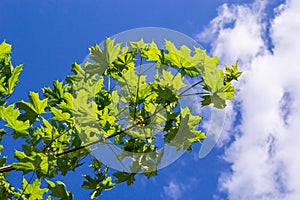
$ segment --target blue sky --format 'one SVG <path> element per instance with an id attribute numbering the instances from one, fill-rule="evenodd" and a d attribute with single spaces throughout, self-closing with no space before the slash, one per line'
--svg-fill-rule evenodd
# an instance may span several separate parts
<path id="1" fill-rule="evenodd" d="M 231 64 L 238 60 L 244 73 L 238 86 L 239 91 L 234 104 L 228 104 L 227 117 L 221 137 L 216 148 L 204 159 L 199 159 L 197 148 L 193 154 L 187 153 L 171 165 L 159 171 L 159 175 L 149 180 L 140 176 L 132 187 L 121 184 L 111 191 L 104 192 L 100 199 L 189 199 L 193 200 L 204 199 L 300 199 L 300 183 L 297 177 L 300 161 L 294 155 L 299 149 L 300 138 L 298 132 L 300 128 L 297 122 L 299 102 L 299 67 L 295 64 L 300 54 L 299 41 L 299 12 L 300 6 L 297 0 L 254 0 L 244 1 L 240 0 L 182 1 L 130 1 L 90 1 L 43 1 L 1 0 L 0 5 L 0 39 L 13 44 L 13 64 L 23 63 L 25 67 L 11 101 L 26 99 L 29 91 L 41 91 L 40 88 L 52 85 L 53 79 L 63 80 L 70 72 L 71 63 L 75 61 L 81 63 L 87 55 L 89 46 L 100 42 L 105 38 L 129 29 L 151 26 L 172 29 L 183 33 L 199 41 L 211 54 L 219 56 L 221 63 Z M 83 169 L 74 173 L 65 181 L 68 187 L 75 195 L 75 199 L 87 199 L 88 192 L 80 189 Z"/>

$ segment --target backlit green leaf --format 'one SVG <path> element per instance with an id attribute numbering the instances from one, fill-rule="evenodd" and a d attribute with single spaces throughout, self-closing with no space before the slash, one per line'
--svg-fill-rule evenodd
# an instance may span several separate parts
<path id="1" fill-rule="evenodd" d="M 237 65 L 238 65 L 237 61 L 236 63 L 231 66 L 232 67 L 226 66 L 225 81 L 228 82 L 232 81 L 233 80 L 237 80 L 238 78 L 242 73 L 239 71 L 238 70 Z"/>
<path id="2" fill-rule="evenodd" d="M 29 120 L 31 124 L 34 122 L 39 115 L 45 112 L 45 108 L 47 107 L 47 99 L 41 100 L 39 98 L 39 94 L 34 92 L 31 92 L 29 93 L 30 103 L 23 101 L 17 102 L 16 104 L 18 108 L 25 111 L 26 113 L 20 115 L 19 119 L 23 121 L 25 121 Z"/>
<path id="3" fill-rule="evenodd" d="M 19 80 L 20 79 L 18 79 L 21 72 L 22 72 L 23 66 L 24 65 L 21 65 L 17 66 L 17 67 L 13 69 L 11 76 L 8 80 L 8 88 L 7 91 L 8 89 L 7 93 L 9 94 L 12 94 L 14 89 L 17 84 Z"/>
<path id="4" fill-rule="evenodd" d="M 102 185 L 103 189 L 107 190 L 111 190 L 114 186 L 114 184 L 112 182 L 112 178 L 111 177 L 107 177 L 106 179 L 102 181 Z"/>
<path id="5" fill-rule="evenodd" d="M 116 39 L 110 40 L 112 39 L 108 38 L 104 41 L 104 48 L 103 50 L 97 45 L 94 46 L 89 48 L 90 52 L 90 59 L 100 64 L 100 68 L 101 67 L 107 68 L 112 62 L 116 60 L 120 52 L 120 44 L 114 44 L 115 40 Z"/>
<path id="6" fill-rule="evenodd" d="M 22 190 L 21 190 L 23 194 L 22 199 L 27 200 L 39 200 L 43 199 L 43 195 L 47 193 L 48 191 L 48 189 L 46 188 L 40 188 L 41 184 L 40 179 L 35 179 L 32 184 L 28 183 L 26 179 L 24 178 L 23 177 L 22 186 Z"/>
<path id="7" fill-rule="evenodd" d="M 0 59 L 3 59 L 6 55 L 11 53 L 12 46 L 9 44 L 7 44 L 4 40 L 0 45 Z"/>
<path id="8" fill-rule="evenodd" d="M 117 178 L 116 183 L 127 182 L 127 185 L 132 185 L 134 183 L 135 179 L 135 174 L 132 173 L 130 174 L 126 172 L 116 172 L 112 174 L 114 175 L 113 176 Z"/>
<path id="9" fill-rule="evenodd" d="M 198 76 L 201 72 L 196 68 L 196 64 L 195 59 L 192 58 L 191 53 L 191 49 L 184 45 L 180 46 L 180 47 L 178 50 L 177 48 L 173 42 L 166 40 L 165 43 L 165 47 L 168 52 L 166 55 L 166 59 L 170 62 L 171 66 L 181 69 L 181 73 L 184 75 L 188 75 L 191 77 Z"/>
<path id="10" fill-rule="evenodd" d="M 63 200 L 72 200 L 73 198 L 73 196 L 69 191 L 68 192 L 64 183 L 60 181 L 56 181 L 56 184 L 53 182 L 49 180 L 46 180 L 46 181 L 48 185 L 49 190 L 51 191 L 51 195 L 55 197 L 57 197 Z"/>
<path id="11" fill-rule="evenodd" d="M 25 121 L 25 122 L 17 120 L 19 119 L 17 118 L 21 115 L 20 114 L 19 110 L 14 109 L 14 107 L 15 106 L 11 105 L 6 108 L 2 107 L 0 107 L 0 116 L 7 122 L 6 126 L 11 128 L 14 129 L 14 135 L 16 138 L 19 137 L 26 137 L 28 134 L 27 129 L 30 128 L 30 124 L 29 121 Z"/>
<path id="12" fill-rule="evenodd" d="M 66 112 L 64 112 L 61 110 L 56 109 L 58 108 L 52 107 L 50 109 L 54 116 L 52 119 L 60 121 L 66 121 L 70 120 L 70 114 Z"/>

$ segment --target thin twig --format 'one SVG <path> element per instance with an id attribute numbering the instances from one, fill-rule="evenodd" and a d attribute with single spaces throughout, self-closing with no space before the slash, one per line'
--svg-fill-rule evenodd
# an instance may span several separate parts
<path id="1" fill-rule="evenodd" d="M 31 177 L 29 181 L 27 183 L 24 189 L 23 189 L 21 194 L 17 200 L 19 200 L 23 195 L 26 189 L 32 180 L 34 176 L 35 172 L 33 172 Z"/>

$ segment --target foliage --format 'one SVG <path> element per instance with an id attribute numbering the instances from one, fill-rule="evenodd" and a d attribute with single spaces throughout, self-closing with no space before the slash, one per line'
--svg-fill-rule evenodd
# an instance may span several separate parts
<path id="1" fill-rule="evenodd" d="M 68 190 L 63 182 L 53 180 L 58 175 L 67 176 L 69 172 L 87 163 L 93 172 L 91 175 L 85 174 L 82 188 L 91 190 L 91 198 L 96 198 L 105 190 L 110 190 L 120 183 L 125 182 L 129 185 L 133 184 L 138 173 L 142 173 L 149 178 L 157 175 L 157 170 L 163 158 L 164 152 L 156 142 L 160 140 L 166 145 L 173 146 L 178 150 L 186 149 L 192 151 L 193 144 L 201 142 L 206 136 L 199 126 L 202 118 L 199 114 L 195 114 L 190 107 L 181 107 L 181 101 L 187 96 L 196 95 L 202 98 L 201 106 L 211 105 L 221 109 L 225 108 L 226 101 L 233 98 L 235 91 L 230 81 L 236 80 L 241 74 L 237 68 L 237 63 L 231 67 L 227 66 L 225 72 L 218 68 L 218 58 L 208 56 L 205 51 L 199 48 L 190 49 L 186 46 L 177 47 L 170 41 L 166 40 L 164 49 L 159 49 L 155 43 L 146 43 L 142 40 L 128 43 L 130 45 L 116 44 L 114 40 L 107 38 L 104 43 L 102 49 L 98 44 L 89 48 L 90 54 L 89 61 L 82 66 L 76 63 L 72 65 L 73 75 L 66 77 L 65 81 L 54 81 L 53 87 L 43 88 L 42 98 L 38 93 L 29 92 L 29 102 L 21 101 L 11 104 L 6 103 L 19 80 L 19 76 L 22 70 L 22 65 L 13 68 L 11 61 L 11 46 L 4 41 L 0 46 L 0 118 L 6 125 L 0 131 L 0 140 L 5 136 L 23 140 L 22 149 L 14 151 L 15 162 L 10 165 L 14 169 L 23 173 L 22 189 L 16 189 L 7 181 L 8 172 L 1 172 L 0 177 L 0 199 L 50 199 L 54 197 L 62 199 L 73 199 L 73 195 Z M 99 159 L 89 155 L 91 160 L 84 163 L 82 159 L 86 157 L 96 144 L 117 146 L 121 151 L 117 156 L 121 164 L 125 158 L 131 157 L 132 161 L 131 165 L 124 166 L 122 171 L 114 170 Z M 0 154 L 0 167 L 6 166 L 6 157 Z M 32 174 L 30 181 L 26 179 L 28 173 Z M 198 93 L 190 93 L 195 88 L 197 88 Z M 192 85 L 186 80 L 193 80 Z M 4 147 L 0 145 L 0 153 Z"/>

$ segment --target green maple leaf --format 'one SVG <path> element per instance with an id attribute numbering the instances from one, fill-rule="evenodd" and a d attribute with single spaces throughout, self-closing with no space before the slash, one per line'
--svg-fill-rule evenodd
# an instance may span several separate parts
<path id="1" fill-rule="evenodd" d="M 97 197 L 101 194 L 103 190 L 109 190 L 113 188 L 114 186 L 114 184 L 112 182 L 112 178 L 110 177 L 106 177 L 106 174 L 102 173 L 96 173 L 96 177 L 94 178 L 88 175 L 84 175 L 84 178 L 87 180 L 83 182 L 82 187 L 85 189 L 91 189 L 94 191 L 89 195 L 91 195 L 91 199 L 93 199 Z"/>
<path id="2" fill-rule="evenodd" d="M 44 111 L 47 106 L 47 99 L 41 100 L 39 98 L 39 94 L 34 92 L 30 92 L 29 96 L 30 100 L 31 103 L 33 108 L 34 108 L 34 110 L 38 115 L 44 113 Z"/>
<path id="3" fill-rule="evenodd" d="M 166 55 L 166 59 L 170 62 L 171 66 L 181 69 L 181 73 L 184 75 L 188 75 L 191 77 L 198 76 L 201 72 L 195 66 L 195 58 L 194 60 L 191 56 L 191 49 L 184 45 L 180 46 L 180 49 L 177 49 L 177 48 L 173 42 L 166 40 L 165 45 L 165 47 L 168 52 Z"/>
<path id="4" fill-rule="evenodd" d="M 104 42 L 104 48 L 103 50 L 97 45 L 94 46 L 89 48 L 90 52 L 90 59 L 94 61 L 102 67 L 106 68 L 114 62 L 117 58 L 120 52 L 120 44 L 118 44 L 114 45 L 114 43 L 115 39 L 111 40 L 110 38 L 106 38 L 106 39 Z"/>
<path id="5" fill-rule="evenodd" d="M 176 146 L 177 151 L 181 148 L 188 149 L 191 145 L 194 142 L 199 141 L 205 138 L 205 136 L 203 132 L 197 130 L 198 127 L 202 119 L 202 117 L 198 115 L 192 115 L 191 110 L 187 107 L 183 109 L 182 109 L 180 113 L 181 113 L 180 120 L 180 125 L 175 127 L 172 127 L 169 131 L 165 136 L 164 139 L 165 141 L 170 143 L 170 145 Z"/>
<path id="6" fill-rule="evenodd" d="M 217 69 L 213 71 L 206 71 L 203 76 L 203 79 L 208 88 L 208 91 L 212 92 L 210 93 L 215 93 L 223 90 L 224 88 L 224 78 L 223 71 Z"/>
<path id="7" fill-rule="evenodd" d="M 136 54 L 138 53 L 137 50 L 130 50 L 126 52 L 124 52 L 122 51 L 126 48 L 124 46 L 121 53 L 113 63 L 109 69 L 108 70 L 108 74 L 109 74 L 116 79 L 119 79 L 119 77 L 122 77 L 124 72 L 129 69 L 133 69 L 135 65 L 134 63 Z"/>
<path id="8" fill-rule="evenodd" d="M 51 111 L 54 116 L 52 119 L 54 120 L 63 121 L 70 121 L 71 115 L 68 113 L 58 109 L 54 107 L 51 107 L 50 109 Z"/>
<path id="9" fill-rule="evenodd" d="M 31 184 L 29 184 L 25 178 L 23 178 L 22 185 L 23 189 L 21 190 L 23 194 L 22 199 L 27 200 L 32 200 L 43 199 L 43 195 L 47 193 L 48 191 L 48 189 L 46 188 L 40 188 L 41 184 L 40 179 L 35 179 L 33 183 Z"/>
<path id="10" fill-rule="evenodd" d="M 164 55 L 163 50 L 158 49 L 158 48 L 154 41 L 152 41 L 149 46 L 149 48 L 143 50 L 142 53 L 143 57 L 149 58 L 148 59 L 148 61 L 157 61 L 159 63 L 163 63 L 165 62 L 164 57 Z"/>
<path id="11" fill-rule="evenodd" d="M 16 158 L 21 162 L 17 163 L 13 163 L 13 166 L 16 170 L 20 170 L 24 172 L 25 174 L 36 169 L 33 163 L 35 159 L 32 157 L 27 156 L 24 152 L 21 152 L 16 150 L 15 153 L 15 158 Z"/>
<path id="12" fill-rule="evenodd" d="M 14 68 L 12 65 L 10 57 L 8 56 L 11 52 L 12 47 L 4 41 L 0 45 L 0 67 L 1 65 L 0 72 L 0 90 L 1 96 L 4 95 L 8 95 L 8 96 L 12 94 L 15 87 L 19 80 L 18 79 L 20 74 L 22 70 L 22 65 L 20 65 Z M 1 102 L 2 105 L 5 102 Z"/>
<path id="13" fill-rule="evenodd" d="M 199 142 L 205 139 L 206 137 L 205 133 L 204 133 L 201 131 L 195 131 L 195 137 L 191 139 L 191 141 L 192 143 L 197 142 Z"/>
<path id="14" fill-rule="evenodd" d="M 53 84 L 54 89 L 49 88 L 51 87 L 43 88 L 43 93 L 45 97 L 49 98 L 49 102 L 48 102 L 50 106 L 53 106 L 67 100 L 67 98 L 66 96 L 70 93 L 68 93 L 70 86 L 67 84 L 63 85 L 63 82 L 59 82 L 58 80 L 55 80 Z"/>
<path id="15" fill-rule="evenodd" d="M 151 88 L 152 92 L 156 93 L 158 95 L 154 95 L 158 98 L 156 98 L 156 103 L 163 104 L 169 104 L 178 102 L 178 99 L 176 95 L 173 90 L 169 89 L 171 88 L 158 84 L 154 83 L 152 85 L 151 83 Z"/>
<path id="16" fill-rule="evenodd" d="M 42 123 L 44 127 L 42 130 L 43 134 L 44 132 L 43 138 L 47 143 L 51 141 L 53 141 L 51 140 L 59 135 L 59 133 L 54 125 L 49 122 L 49 121 L 44 118 L 42 118 Z"/>
<path id="17" fill-rule="evenodd" d="M 25 111 L 26 113 L 20 115 L 19 119 L 23 121 L 25 121 L 29 120 L 32 125 L 34 122 L 40 114 L 44 113 L 45 109 L 47 106 L 47 99 L 41 100 L 39 98 L 39 94 L 34 92 L 30 92 L 29 96 L 30 100 L 30 103 L 22 101 L 16 103 L 17 107 L 20 109 Z"/>
<path id="18" fill-rule="evenodd" d="M 9 43 L 8 45 L 4 40 L 0 45 L 0 59 L 2 59 L 6 57 L 8 53 L 9 54 L 10 54 L 12 49 L 12 47 Z"/>
<path id="19" fill-rule="evenodd" d="M 200 72 L 202 73 L 206 71 L 211 71 L 215 70 L 218 64 L 219 64 L 218 59 L 216 56 L 209 56 L 206 52 L 206 50 L 203 50 L 199 48 L 195 47 L 194 48 L 194 54 L 191 59 L 191 63 L 193 63 L 193 64 L 198 71 L 202 71 Z"/>
<path id="20" fill-rule="evenodd" d="M 170 41 L 166 40 L 165 43 L 165 47 L 168 52 L 168 56 L 167 54 L 168 60 L 170 60 L 172 64 L 178 67 L 190 67 L 191 65 L 190 61 L 188 59 L 190 58 L 191 54 L 191 49 L 184 45 L 180 46 L 180 49 L 178 50 L 174 43 Z"/>
<path id="21" fill-rule="evenodd" d="M 21 152 L 16 150 L 15 153 L 15 158 L 20 162 L 16 162 L 11 165 L 16 169 L 24 172 L 25 174 L 31 171 L 36 171 L 38 177 L 44 177 L 48 175 L 50 175 L 50 164 L 53 164 L 53 161 L 51 157 L 46 155 L 43 153 L 38 153 L 34 152 L 35 150 L 31 148 L 33 147 L 23 146 L 25 152 Z"/>
<path id="22" fill-rule="evenodd" d="M 74 62 L 73 64 L 72 62 L 72 67 L 71 71 L 76 75 L 67 76 L 66 79 L 66 81 L 69 83 L 74 83 L 75 80 L 76 82 L 81 80 L 85 77 L 86 73 L 85 72 L 78 63 Z"/>
<path id="23" fill-rule="evenodd" d="M 11 76 L 8 80 L 8 85 L 7 92 L 8 94 L 12 94 L 13 91 L 19 80 L 20 79 L 18 79 L 21 72 L 22 72 L 23 66 L 24 65 L 20 65 L 16 67 L 12 70 L 12 72 Z"/>
<path id="24" fill-rule="evenodd" d="M 56 184 L 53 182 L 49 180 L 46 180 L 46 181 L 48 185 L 48 187 L 51 191 L 51 196 L 57 197 L 64 200 L 72 200 L 73 198 L 73 196 L 69 191 L 68 192 L 64 183 L 60 181 L 56 181 Z"/>
<path id="25" fill-rule="evenodd" d="M 146 83 L 146 76 L 138 75 L 136 74 L 136 70 L 132 69 L 130 69 L 124 73 L 122 77 L 119 81 L 120 86 L 122 86 L 126 88 L 129 88 L 131 93 L 133 94 L 137 87 L 139 82 L 140 86 L 141 85 Z"/>
<path id="26" fill-rule="evenodd" d="M 28 132 L 26 130 L 31 126 L 29 122 L 30 121 L 25 121 L 25 122 L 17 120 L 12 123 L 7 124 L 7 126 L 13 129 L 14 129 L 15 133 L 14 131 L 14 136 L 15 138 L 20 137 L 26 138 L 24 137 L 28 136 Z"/>
<path id="27" fill-rule="evenodd" d="M 224 91 L 226 96 L 226 100 L 232 100 L 233 97 L 235 93 L 236 92 L 234 88 L 230 83 L 226 83 L 224 87 Z"/>
<path id="28" fill-rule="evenodd" d="M 208 105 L 211 103 L 213 103 L 215 107 L 220 109 L 225 107 L 226 105 L 226 100 L 231 100 L 235 92 L 234 87 L 229 83 L 225 83 L 225 86 L 224 83 L 224 74 L 222 70 L 217 69 L 217 70 L 204 73 L 203 79 L 206 85 L 206 89 L 212 94 L 210 95 L 204 95 L 203 97 L 202 106 Z"/>
<path id="29" fill-rule="evenodd" d="M 233 80 L 238 80 L 238 77 L 243 73 L 239 71 L 237 67 L 238 63 L 236 61 L 236 63 L 231 66 L 232 67 L 226 66 L 225 79 L 226 82 L 229 82 Z"/>
<path id="30" fill-rule="evenodd" d="M 102 181 L 102 185 L 103 189 L 107 190 L 111 190 L 114 186 L 114 184 L 112 182 L 112 178 L 111 177 L 107 177 L 106 179 Z"/>
<path id="31" fill-rule="evenodd" d="M 34 164 L 35 164 L 37 171 L 37 175 L 40 176 L 44 177 L 45 176 L 48 174 L 49 166 L 49 162 L 50 164 L 49 159 L 49 158 L 51 158 L 46 155 L 42 153 L 37 153 L 36 155 Z"/>
<path id="32" fill-rule="evenodd" d="M 94 101 L 90 102 L 89 101 L 90 96 L 91 96 L 90 92 L 88 92 L 84 90 L 79 90 L 77 93 L 76 99 L 75 97 L 73 100 L 73 112 L 76 122 L 82 124 L 89 124 L 94 123 L 99 120 L 98 119 L 97 112 L 98 114 L 97 105 Z"/>
<path id="33" fill-rule="evenodd" d="M 135 49 L 143 49 L 148 48 L 148 43 L 145 43 L 142 37 L 139 41 L 135 42 L 130 42 L 130 46 Z"/>
<path id="34" fill-rule="evenodd" d="M 18 118 L 20 115 L 20 114 L 19 110 L 15 110 L 13 105 L 11 105 L 6 108 L 2 107 L 0 107 L 0 117 L 6 121 L 7 122 L 6 126 L 11 128 L 14 129 L 14 137 L 24 137 L 28 136 L 28 132 L 26 131 L 29 127 L 30 129 L 30 124 L 28 120 L 24 122 L 25 121 L 19 121 Z"/>
<path id="35" fill-rule="evenodd" d="M 181 74 L 179 73 L 174 76 L 171 72 L 163 70 L 162 71 L 162 76 L 158 77 L 158 75 L 156 76 L 156 80 L 163 86 L 165 86 L 171 89 L 172 90 L 178 91 L 180 89 L 186 86 L 187 85 L 183 83 L 183 78 Z"/>
<path id="36" fill-rule="evenodd" d="M 134 183 L 135 179 L 135 175 L 134 173 L 120 172 L 116 172 L 112 174 L 114 175 L 113 176 L 117 178 L 116 183 L 127 182 L 127 185 L 132 185 Z"/>

